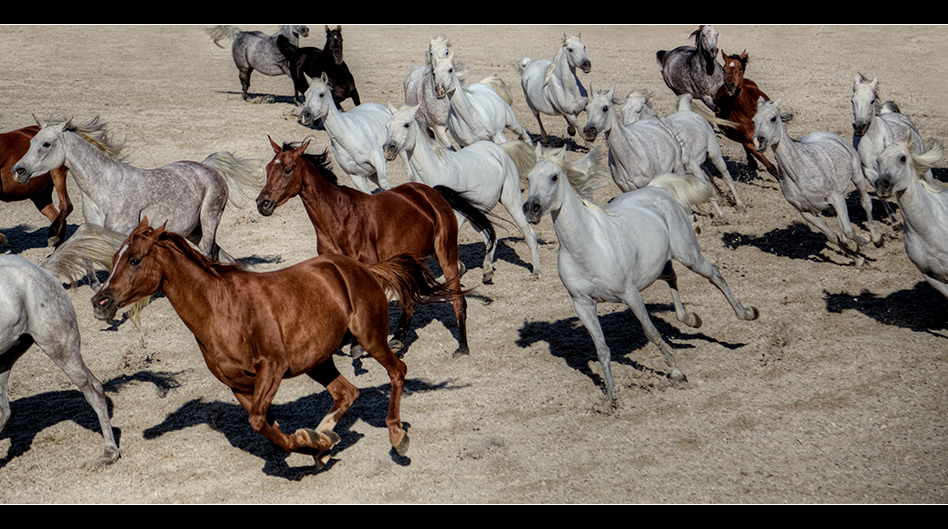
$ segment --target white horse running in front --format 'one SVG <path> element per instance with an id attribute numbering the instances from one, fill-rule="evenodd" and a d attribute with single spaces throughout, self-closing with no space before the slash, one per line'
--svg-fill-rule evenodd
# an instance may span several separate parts
<path id="1" fill-rule="evenodd" d="M 388 135 L 384 148 L 386 157 L 391 160 L 401 153 L 407 154 L 412 178 L 431 186 L 443 185 L 461 193 L 481 210 L 490 211 L 499 203 L 503 205 L 522 233 L 531 251 L 534 279 L 541 276 L 536 233 L 525 219 L 520 184 L 535 161 L 532 147 L 525 142 L 511 141 L 499 145 L 488 141 L 481 141 L 456 151 L 447 150 L 423 132 L 415 118 L 416 106 L 392 110 L 393 114 L 387 125 Z M 483 281 L 488 284 L 492 279 L 495 245 L 490 245 L 488 234 L 481 232 L 482 237 L 488 250 L 483 263 Z M 466 220 L 462 214 L 457 213 L 459 228 Z"/>
<path id="2" fill-rule="evenodd" d="M 692 94 L 683 94 L 678 97 L 676 112 L 666 117 L 666 121 L 684 143 L 684 148 L 689 149 L 691 157 L 699 166 L 709 159 L 724 179 L 734 198 L 736 209 L 741 212 L 746 211 L 746 207 L 738 195 L 732 177 L 729 172 L 721 148 L 711 124 L 719 125 L 731 122 L 719 119 L 707 112 L 702 105 L 694 104 Z M 642 90 L 635 90 L 628 95 L 621 109 L 624 124 L 627 125 L 640 120 L 660 117 L 651 108 L 648 92 Z M 713 181 L 707 171 L 703 171 L 709 183 Z"/>
<path id="3" fill-rule="evenodd" d="M 524 207 L 528 220 L 536 225 L 547 211 L 551 214 L 559 243 L 558 264 L 559 275 L 571 298 L 576 312 L 592 337 L 605 378 L 607 399 L 613 400 L 615 388 L 610 366 L 611 355 L 598 320 L 597 305 L 601 302 L 626 303 L 640 322 L 647 338 L 659 348 L 671 370 L 668 377 L 674 381 L 687 380 L 666 343 L 652 323 L 640 292 L 658 279 L 666 281 L 671 289 L 677 318 L 688 326 L 699 327 L 702 319 L 684 309 L 677 288 L 677 280 L 671 259 L 675 259 L 693 271 L 705 277 L 724 294 L 739 319 L 752 320 L 759 318 L 757 308 L 744 308 L 730 291 L 718 268 L 705 259 L 682 203 L 696 203 L 710 198 L 710 191 L 703 180 L 677 175 L 663 175 L 652 180 L 648 187 L 619 195 L 604 208 L 592 204 L 586 196 L 587 182 L 606 170 L 598 147 L 573 164 L 565 162 L 565 151 L 542 155 L 529 175 L 529 195 Z M 676 197 L 669 193 L 672 183 L 685 191 Z"/>
<path id="4" fill-rule="evenodd" d="M 447 58 L 453 61 L 454 57 L 448 38 L 441 36 L 429 38 L 429 46 L 426 52 L 426 64 L 413 69 L 406 78 L 404 88 L 406 105 L 411 106 L 419 105 L 418 118 L 425 127 L 447 148 L 453 147 L 447 129 L 447 121 L 450 104 L 448 99 L 438 97 L 434 79 L 434 70 L 439 59 Z"/>
<path id="5" fill-rule="evenodd" d="M 778 165 L 778 179 L 785 199 L 799 211 L 805 220 L 817 228 L 834 244 L 853 257 L 858 266 L 865 260 L 858 253 L 859 247 L 868 244 L 866 240 L 856 235 L 850 223 L 844 194 L 850 182 L 856 186 L 865 212 L 873 243 L 877 246 L 882 246 L 882 237 L 873 220 L 871 200 L 868 193 L 859 155 L 854 147 L 838 135 L 828 132 L 811 132 L 798 141 L 789 137 L 784 124 L 785 120 L 789 121 L 792 117 L 780 115 L 780 98 L 769 102 L 760 97 L 756 114 L 753 119 L 755 130 L 753 143 L 758 152 L 764 152 L 768 146 L 773 150 Z M 820 213 L 831 208 L 835 211 L 841 233 L 838 237 L 822 219 Z"/>
<path id="6" fill-rule="evenodd" d="M 934 141 L 931 150 L 923 154 L 913 154 L 908 140 L 894 142 L 885 148 L 878 158 L 878 176 L 876 188 L 878 195 L 885 197 L 896 196 L 904 220 L 903 237 L 906 253 L 931 286 L 948 298 L 948 192 L 927 182 L 923 177 L 942 157 L 943 147 Z"/>
<path id="7" fill-rule="evenodd" d="M 447 120 L 448 129 L 455 140 L 462 148 L 479 141 L 492 141 L 499 144 L 507 141 L 504 135 L 505 130 L 509 129 L 526 143 L 532 143 L 530 137 L 519 123 L 511 106 L 513 98 L 503 80 L 496 76 L 491 76 L 479 82 L 466 86 L 461 86 L 461 75 L 450 58 L 438 59 L 434 74 L 434 81 L 438 98 L 447 98 L 450 102 Z"/>
<path id="8" fill-rule="evenodd" d="M 580 39 L 580 35 L 564 36 L 562 43 L 553 60 L 533 60 L 524 57 L 517 66 L 521 76 L 521 83 L 527 104 L 539 123 L 542 145 L 548 145 L 548 137 L 540 117 L 540 113 L 556 116 L 563 116 L 567 122 L 567 131 L 570 136 L 574 135 L 579 128 L 578 117 L 586 108 L 588 97 L 586 90 L 576 75 L 576 68 L 580 68 L 585 73 L 591 72 L 591 64 L 585 53 L 585 46 Z"/>
<path id="9" fill-rule="evenodd" d="M 324 72 L 319 79 L 309 79 L 310 85 L 305 94 L 305 104 L 300 114 L 300 122 L 307 126 L 318 120 L 322 120 L 323 125 L 330 138 L 335 161 L 344 172 L 349 175 L 357 189 L 367 193 L 371 193 L 370 181 L 383 190 L 391 189 L 386 174 L 386 160 L 381 148 L 387 136 L 385 126 L 391 115 L 389 109 L 379 103 L 363 103 L 346 112 L 340 111 L 335 105 L 327 76 Z"/>

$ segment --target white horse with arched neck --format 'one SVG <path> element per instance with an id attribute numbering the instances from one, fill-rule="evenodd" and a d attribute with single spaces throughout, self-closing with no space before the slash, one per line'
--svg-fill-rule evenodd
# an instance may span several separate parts
<path id="1" fill-rule="evenodd" d="M 561 46 L 552 60 L 532 60 L 526 57 L 522 59 L 518 65 L 523 90 L 527 105 L 537 120 L 540 130 L 542 145 L 549 145 L 548 136 L 541 119 L 541 114 L 564 117 L 567 123 L 567 132 L 572 137 L 580 127 L 577 117 L 585 110 L 589 95 L 576 74 L 577 67 L 585 73 L 591 72 L 591 63 L 586 55 L 585 45 L 581 40 L 581 34 L 572 36 L 564 36 Z"/>

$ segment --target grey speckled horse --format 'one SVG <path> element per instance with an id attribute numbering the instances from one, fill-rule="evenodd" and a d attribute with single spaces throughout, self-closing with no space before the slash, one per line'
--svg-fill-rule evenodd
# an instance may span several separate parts
<path id="1" fill-rule="evenodd" d="M 61 283 L 48 271 L 25 258 L 15 255 L 2 255 L 0 259 L 0 431 L 11 416 L 8 388 L 11 371 L 15 362 L 27 352 L 34 343 L 49 356 L 80 390 L 97 415 L 105 444 L 104 453 L 95 461 L 96 465 L 112 464 L 120 457 L 120 451 L 114 437 L 102 384 L 88 369 L 80 355 L 80 335 L 74 308 Z"/>
<path id="2" fill-rule="evenodd" d="M 205 30 L 217 46 L 222 47 L 218 41 L 225 39 L 233 39 L 232 50 L 232 55 L 239 72 L 239 77 L 244 100 L 250 99 L 248 94 L 251 73 L 256 70 L 265 75 L 272 76 L 286 75 L 292 78 L 287 58 L 277 44 L 277 37 L 281 35 L 285 36 L 290 44 L 295 47 L 299 45 L 299 37 L 307 37 L 309 33 L 308 27 L 304 25 L 282 25 L 277 33 L 269 35 L 259 31 L 246 32 L 233 25 L 217 25 Z"/>
<path id="3" fill-rule="evenodd" d="M 441 36 L 429 38 L 429 46 L 426 52 L 426 64 L 413 69 L 406 78 L 404 85 L 405 99 L 405 104 L 409 106 L 419 106 L 417 116 L 421 124 L 429 130 L 439 142 L 447 148 L 451 148 L 452 144 L 447 130 L 447 118 L 451 102 L 446 98 L 439 98 L 434 82 L 434 71 L 438 60 L 447 58 L 454 61 L 454 55 L 448 38 Z"/>
<path id="4" fill-rule="evenodd" d="M 666 85 L 678 96 L 688 92 L 696 99 L 701 101 L 713 111 L 718 111 L 714 102 L 715 94 L 723 83 L 723 69 L 716 61 L 718 32 L 713 25 L 702 25 L 690 35 L 695 38 L 695 46 L 681 46 L 669 51 L 657 51 L 656 58 Z"/>

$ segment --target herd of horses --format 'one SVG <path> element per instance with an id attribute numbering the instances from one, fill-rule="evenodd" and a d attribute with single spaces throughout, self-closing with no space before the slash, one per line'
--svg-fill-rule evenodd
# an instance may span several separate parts
<path id="1" fill-rule="evenodd" d="M 550 60 L 523 59 L 518 63 L 524 98 L 540 129 L 536 145 L 511 110 L 513 96 L 499 77 L 465 85 L 465 69 L 444 37 L 430 38 L 425 64 L 409 72 L 404 87 L 406 104 L 399 108 L 361 101 L 343 57 L 341 27 L 327 29 L 324 49 L 298 46 L 307 26 L 283 26 L 273 36 L 222 25 L 207 30 L 216 43 L 229 37 L 243 97 L 247 100 L 251 72 L 291 76 L 303 126 L 321 122 L 337 166 L 350 177 L 356 188 L 341 186 L 329 163 L 329 152 L 307 153 L 310 141 L 270 144 L 274 152 L 262 182 L 251 163 L 221 151 L 200 162 L 176 162 L 148 171 L 121 162 L 122 148 L 101 121 L 50 120 L 0 136 L 4 201 L 30 199 L 51 222 L 48 242 L 57 248 L 41 267 L 19 256 L 0 256 L 0 429 L 9 418 L 8 383 L 12 365 L 35 343 L 69 375 L 98 414 L 107 448 L 97 462 L 112 463 L 119 457 L 101 385 L 81 360 L 75 312 L 61 283 L 86 275 L 96 291 L 92 301 L 94 316 L 105 321 L 161 291 L 195 337 L 210 370 L 247 410 L 252 428 L 286 451 L 310 454 L 321 468 L 340 439 L 332 430 L 360 392 L 337 371 L 331 356 L 349 342 L 353 356 L 366 351 L 388 371 L 392 388 L 386 421 L 393 450 L 403 455 L 410 445 L 399 412 L 407 365 L 399 358 L 415 310 L 423 302 L 451 302 L 460 332 L 454 356 L 470 355 L 463 272 L 458 256 L 458 229 L 468 221 L 484 239 L 483 283 L 492 283 L 496 236 L 490 211 L 501 203 L 531 249 L 533 278 L 542 276 L 533 224 L 550 214 L 559 244 L 558 274 L 593 341 L 604 373 L 606 399 L 614 399 L 615 384 L 596 308 L 599 302 L 626 303 L 666 361 L 671 381 L 688 380 L 649 316 L 640 292 L 660 278 L 669 285 L 678 320 L 698 328 L 702 319 L 681 305 L 673 259 L 718 287 L 739 320 L 757 320 L 760 311 L 739 301 L 716 266 L 703 257 L 690 213 L 711 202 L 716 220 L 724 220 L 717 191 L 702 164 L 710 161 L 727 183 L 738 211 L 745 210 L 722 156 L 716 132 L 744 147 L 751 169 L 759 161 L 776 178 L 787 201 L 858 265 L 868 241 L 853 232 L 844 196 L 850 182 L 858 189 L 873 244 L 883 244 L 872 214 L 869 190 L 898 202 L 906 252 L 932 286 L 948 298 L 948 201 L 930 172 L 942 155 L 940 144 L 926 149 L 915 126 L 895 105 L 878 102 L 875 81 L 857 75 L 853 88 L 854 143 L 828 132 L 813 132 L 796 141 L 787 135 L 780 97 L 772 100 L 745 75 L 749 54 L 718 54 L 716 29 L 706 24 L 692 34 L 696 44 L 656 53 L 665 84 L 680 97 L 675 113 L 664 118 L 652 111 L 647 93 L 633 91 L 623 100 L 612 90 L 594 92 L 578 75 L 593 68 L 580 35 L 565 36 Z M 258 191 L 255 205 L 264 217 L 298 195 L 316 231 L 318 257 L 281 270 L 262 273 L 249 271 L 215 243 L 221 213 L 234 192 Z M 283 433 L 269 409 L 283 379 L 306 374 L 327 388 L 335 403 L 316 428 Z M 568 145 L 553 150 L 540 115 L 563 117 L 569 134 L 590 142 L 603 135 L 607 141 L 570 162 Z M 66 241 L 64 226 L 72 207 L 64 187 L 70 173 L 82 194 L 83 225 Z M 622 192 L 605 206 L 594 203 L 591 193 L 597 180 L 611 177 Z M 411 182 L 391 187 L 384 166 L 398 156 L 406 162 Z M 403 313 L 390 341 L 388 294 L 396 298 Z M 820 216 L 834 211 L 840 230 L 838 236 Z M 94 264 L 110 271 L 102 285 L 89 270 Z M 443 274 L 437 279 L 424 263 L 431 256 Z M 344 112 L 341 103 L 351 98 L 354 108 Z M 52 204 L 52 189 L 59 194 L 59 209 Z M 763 155 L 770 147 L 776 162 Z"/>

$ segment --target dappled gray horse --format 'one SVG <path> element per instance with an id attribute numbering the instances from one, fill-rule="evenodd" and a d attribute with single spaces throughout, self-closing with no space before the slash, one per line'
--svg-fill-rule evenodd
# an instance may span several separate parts
<path id="1" fill-rule="evenodd" d="M 867 244 L 866 240 L 856 235 L 850 223 L 846 201 L 844 194 L 851 182 L 856 186 L 865 212 L 873 243 L 882 246 L 882 237 L 875 225 L 872 214 L 872 206 L 858 153 L 852 145 L 836 134 L 828 132 L 812 132 L 797 140 L 790 138 L 783 123 L 793 116 L 780 114 L 780 98 L 770 102 L 760 98 L 756 115 L 753 119 L 755 130 L 753 145 L 759 152 L 763 152 L 769 147 L 773 150 L 777 163 L 779 184 L 786 200 L 799 211 L 805 220 L 822 232 L 829 240 L 855 259 L 857 265 L 861 265 L 865 259 L 858 254 L 860 246 Z M 837 236 L 819 215 L 831 208 L 835 213 L 841 233 Z"/>
<path id="2" fill-rule="evenodd" d="M 718 109 L 714 101 L 715 95 L 723 83 L 723 69 L 716 61 L 718 32 L 713 25 L 702 25 L 690 35 L 695 38 L 695 46 L 681 46 L 669 51 L 661 50 L 656 53 L 656 59 L 661 68 L 664 83 L 677 95 L 689 93 L 709 107 L 713 112 Z"/>
<path id="3" fill-rule="evenodd" d="M 277 44 L 277 38 L 282 34 L 294 48 L 299 45 L 299 37 L 307 37 L 309 33 L 308 27 L 304 25 L 281 25 L 277 33 L 269 35 L 259 31 L 246 32 L 233 25 L 217 25 L 205 30 L 216 45 L 222 48 L 219 41 L 225 39 L 233 39 L 232 50 L 232 56 L 239 73 L 243 99 L 250 99 L 248 94 L 251 73 L 256 70 L 265 75 L 272 76 L 286 75 L 292 78 L 287 57 L 283 53 Z"/>
<path id="4" fill-rule="evenodd" d="M 409 106 L 419 105 L 417 117 L 420 121 L 434 136 L 441 143 L 448 148 L 452 146 L 447 127 L 447 118 L 450 105 L 449 99 L 438 97 L 434 81 L 434 69 L 439 59 L 447 58 L 453 61 L 454 57 L 448 38 L 441 36 L 429 38 L 429 46 L 426 52 L 426 64 L 413 69 L 406 78 L 404 85 L 405 103 Z"/>

